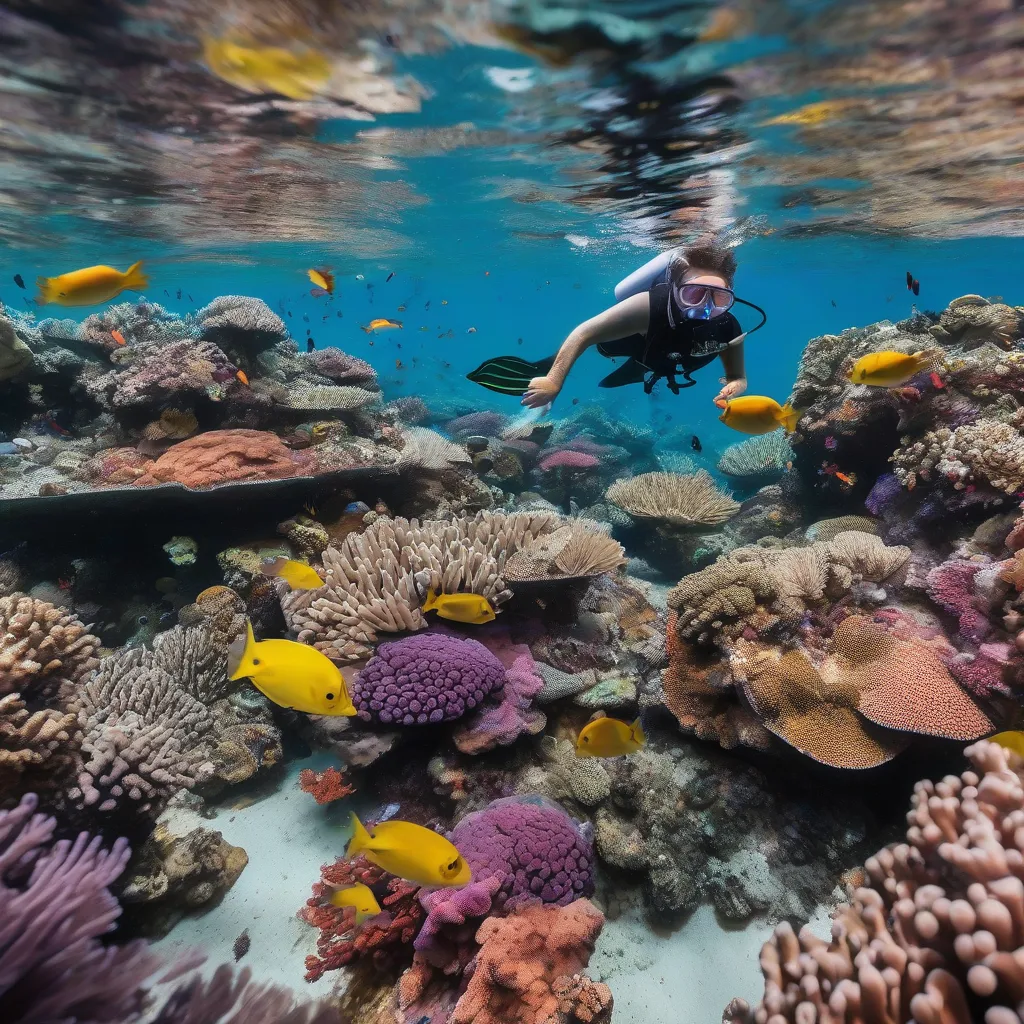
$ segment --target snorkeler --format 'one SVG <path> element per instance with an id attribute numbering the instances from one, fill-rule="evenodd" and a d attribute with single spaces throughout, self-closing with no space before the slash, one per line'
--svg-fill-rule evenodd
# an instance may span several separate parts
<path id="1" fill-rule="evenodd" d="M 767 318 L 760 307 L 735 297 L 732 287 L 737 262 L 731 250 L 712 241 L 702 240 L 676 251 L 661 254 L 618 284 L 615 290 L 617 304 L 573 329 L 555 356 L 533 362 L 510 356 L 489 359 L 467 377 L 496 392 L 523 395 L 522 404 L 536 409 L 547 405 L 557 397 L 572 366 L 586 349 L 596 345 L 599 353 L 610 359 L 626 358 L 626 362 L 602 380 L 599 386 L 609 388 L 640 383 L 648 395 L 662 377 L 674 394 L 696 383 L 690 374 L 720 357 L 725 370 L 725 382 L 714 401 L 719 405 L 746 391 L 743 342 L 747 334 L 729 310 L 738 301 L 761 312 L 762 320 L 752 331 L 762 327 Z"/>

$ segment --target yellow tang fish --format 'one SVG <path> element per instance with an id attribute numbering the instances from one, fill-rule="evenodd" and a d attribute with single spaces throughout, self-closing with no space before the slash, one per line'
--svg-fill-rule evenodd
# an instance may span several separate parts
<path id="1" fill-rule="evenodd" d="M 324 581 L 316 571 L 307 564 L 281 556 L 264 561 L 261 568 L 264 575 L 275 576 L 285 580 L 293 590 L 315 589 L 324 586 Z"/>
<path id="2" fill-rule="evenodd" d="M 329 898 L 329 903 L 337 908 L 352 907 L 356 910 L 355 920 L 358 925 L 370 917 L 380 914 L 382 910 L 372 890 L 363 883 L 357 883 L 349 887 L 333 892 Z"/>
<path id="3" fill-rule="evenodd" d="M 930 367 L 933 361 L 927 352 L 921 351 L 910 354 L 888 351 L 883 351 L 868 354 L 858 359 L 848 374 L 848 378 L 852 383 L 893 388 L 902 386 L 914 376 Z"/>
<path id="4" fill-rule="evenodd" d="M 204 39 L 204 59 L 211 72 L 228 83 L 251 93 L 276 93 L 294 100 L 307 100 L 312 98 L 324 87 L 331 75 L 331 62 L 322 54 L 314 50 L 294 51 L 279 47 L 246 47 L 226 40 L 209 38 Z"/>
<path id="5" fill-rule="evenodd" d="M 354 833 L 347 850 L 347 857 L 352 858 L 359 854 L 389 873 L 424 886 L 463 886 L 471 881 L 471 869 L 454 845 L 442 835 L 422 826 L 398 820 L 392 820 L 379 823 L 369 833 L 353 812 L 352 821 Z"/>
<path id="6" fill-rule="evenodd" d="M 246 636 L 239 638 L 229 646 L 229 679 L 233 681 L 248 677 L 256 688 L 275 704 L 310 714 L 329 716 L 353 716 L 358 713 L 351 701 L 342 673 L 323 653 L 308 645 L 288 640 L 275 639 L 256 642 L 250 622 L 246 621 Z"/>
<path id="7" fill-rule="evenodd" d="M 366 333 L 372 333 L 378 330 L 386 328 L 394 328 L 403 329 L 403 322 L 386 318 L 378 318 L 373 320 L 367 325 L 360 328 Z"/>
<path id="8" fill-rule="evenodd" d="M 429 588 L 426 601 L 422 607 L 422 612 L 436 611 L 439 617 L 468 624 L 481 624 L 495 620 L 496 614 L 489 600 L 485 597 L 473 593 L 437 594 Z"/>
<path id="9" fill-rule="evenodd" d="M 1024 731 L 1015 730 L 998 733 L 988 738 L 991 741 L 1023 757 L 1024 757 Z"/>
<path id="10" fill-rule="evenodd" d="M 35 302 L 40 305 L 51 303 L 67 306 L 91 306 L 108 302 L 125 290 L 140 291 L 149 284 L 149 277 L 142 272 L 142 262 L 138 261 L 122 273 L 111 266 L 99 265 L 81 269 L 51 278 L 38 277 L 36 282 L 39 292 Z"/>
<path id="11" fill-rule="evenodd" d="M 307 271 L 308 278 L 316 287 L 329 294 L 333 294 L 335 285 L 335 276 L 326 268 L 314 268 Z"/>
<path id="12" fill-rule="evenodd" d="M 727 402 L 718 419 L 729 427 L 743 433 L 755 435 L 769 433 L 782 425 L 788 434 L 794 430 L 801 414 L 788 403 L 781 406 L 773 399 L 763 396 L 752 395 L 736 398 Z"/>
<path id="13" fill-rule="evenodd" d="M 646 739 L 642 725 L 639 718 L 631 724 L 609 717 L 602 717 L 588 723 L 581 731 L 577 739 L 575 751 L 577 757 L 614 757 L 637 752 L 645 745 Z"/>

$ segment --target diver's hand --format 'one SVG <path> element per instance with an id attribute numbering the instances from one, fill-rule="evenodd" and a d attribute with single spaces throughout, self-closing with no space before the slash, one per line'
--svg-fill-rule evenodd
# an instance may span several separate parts
<path id="1" fill-rule="evenodd" d="M 739 378 L 728 382 L 724 385 L 714 400 L 714 404 L 721 408 L 725 406 L 728 401 L 741 395 L 747 390 L 747 381 L 743 378 Z"/>
<path id="2" fill-rule="evenodd" d="M 531 408 L 540 408 L 554 401 L 560 392 L 562 386 L 550 376 L 541 376 L 532 379 L 522 399 L 521 404 Z"/>

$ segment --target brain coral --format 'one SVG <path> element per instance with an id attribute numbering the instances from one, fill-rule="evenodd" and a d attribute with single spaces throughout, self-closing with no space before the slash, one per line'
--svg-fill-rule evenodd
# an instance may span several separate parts
<path id="1" fill-rule="evenodd" d="M 578 898 L 592 894 L 594 888 L 592 868 L 593 856 L 592 841 L 566 812 L 552 802 L 538 796 L 518 796 L 495 800 L 484 809 L 469 815 L 457 824 L 450 837 L 472 869 L 474 882 L 496 876 L 500 882 L 495 899 L 496 906 L 508 908 L 537 901 L 565 906 Z"/>
<path id="2" fill-rule="evenodd" d="M 359 674 L 352 688 L 352 699 L 362 719 L 387 724 L 420 725 L 458 719 L 481 703 L 486 696 L 505 683 L 505 667 L 489 650 L 477 641 L 440 634 L 425 633 L 381 645 L 376 654 Z"/>
<path id="3" fill-rule="evenodd" d="M 180 483 L 190 488 L 200 488 L 222 483 L 282 478 L 314 473 L 316 460 L 309 453 L 290 450 L 278 436 L 270 432 L 244 429 L 210 431 L 193 437 L 174 446 L 149 465 L 146 473 L 135 481 L 136 485 L 147 486 L 170 482 Z"/>

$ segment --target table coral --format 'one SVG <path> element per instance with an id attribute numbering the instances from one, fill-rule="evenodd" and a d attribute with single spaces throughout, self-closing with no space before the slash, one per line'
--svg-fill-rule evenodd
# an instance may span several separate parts
<path id="1" fill-rule="evenodd" d="M 380 645 L 375 655 L 358 675 L 352 687 L 351 696 L 361 718 L 386 724 L 419 725 L 458 719 L 481 703 L 487 695 L 504 684 L 505 670 L 501 663 L 480 642 L 437 633 L 427 633 Z"/>
<path id="2" fill-rule="evenodd" d="M 412 942 L 426 915 L 417 897 L 419 886 L 392 876 L 358 856 L 353 862 L 341 857 L 332 865 L 325 865 L 321 870 L 321 880 L 313 885 L 313 894 L 299 913 L 300 918 L 319 930 L 316 955 L 306 956 L 306 981 L 317 981 L 327 972 L 347 965 L 357 958 L 367 957 L 380 970 L 411 960 Z M 384 913 L 357 925 L 353 908 L 336 908 L 327 901 L 332 892 L 358 883 L 364 884 L 375 890 Z"/>
<path id="3" fill-rule="evenodd" d="M 597 1024 L 611 1020 L 612 994 L 606 985 L 595 982 L 579 973 L 586 967 L 604 923 L 604 917 L 588 900 L 582 899 L 563 907 L 525 907 L 504 918 L 489 918 L 480 927 L 476 937 L 481 946 L 467 988 L 450 1016 L 450 1024 L 568 1024 L 574 1022 Z"/>
<path id="4" fill-rule="evenodd" d="M 922 781 L 915 788 L 905 841 L 885 848 L 865 862 L 865 880 L 833 914 L 832 942 L 819 940 L 807 925 L 797 935 L 788 923 L 780 924 L 760 954 L 766 989 L 761 1003 L 752 1010 L 744 1000 L 735 999 L 725 1011 L 724 1024 L 846 1024 L 851 1021 L 884 1021 L 890 1024 L 931 1021 L 949 1024 L 1020 1024 L 1020 1001 L 1024 988 L 1021 941 L 1024 934 L 1024 889 L 1019 870 L 1023 850 L 1020 823 L 1024 818 L 1024 763 L 1019 756 L 984 740 L 966 749 L 973 768 L 937 783 Z"/>
<path id="5" fill-rule="evenodd" d="M 315 458 L 307 452 L 296 452 L 288 449 L 277 435 L 264 431 L 240 429 L 210 431 L 190 438 L 174 446 L 146 467 L 146 473 L 134 482 L 139 486 L 148 486 L 175 481 L 189 488 L 200 488 L 231 482 L 273 479 L 312 474 L 316 468 Z"/>
<path id="6" fill-rule="evenodd" d="M 334 767 L 329 767 L 320 773 L 310 769 L 304 769 L 299 773 L 298 784 L 301 790 L 313 796 L 317 803 L 321 805 L 327 804 L 346 797 L 354 792 L 355 788 L 345 782 L 344 772 Z"/>

